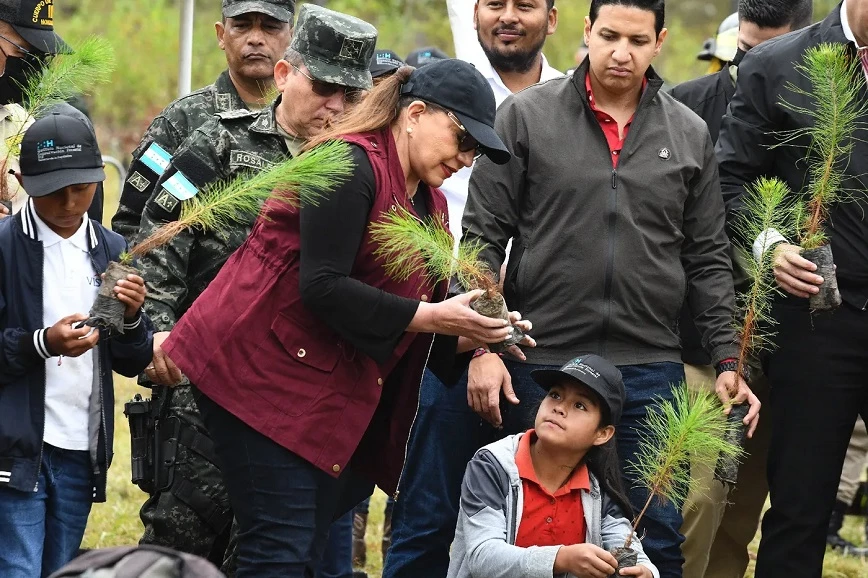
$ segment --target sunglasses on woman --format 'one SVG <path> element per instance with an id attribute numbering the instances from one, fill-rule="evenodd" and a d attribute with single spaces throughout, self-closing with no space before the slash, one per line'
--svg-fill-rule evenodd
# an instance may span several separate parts
<path id="1" fill-rule="evenodd" d="M 458 148 L 459 152 L 466 152 L 473 151 L 474 153 L 473 160 L 475 161 L 484 154 L 479 149 L 480 145 L 476 139 L 470 135 L 467 130 L 455 115 L 451 111 L 447 111 L 447 115 L 454 124 L 459 128 L 461 132 L 458 136 Z"/>
<path id="2" fill-rule="evenodd" d="M 344 100 L 351 103 L 357 102 L 361 97 L 364 91 L 362 89 L 331 83 L 321 81 L 314 78 L 293 64 L 291 66 L 311 82 L 313 94 L 323 98 L 330 98 L 339 92 L 343 92 Z"/>

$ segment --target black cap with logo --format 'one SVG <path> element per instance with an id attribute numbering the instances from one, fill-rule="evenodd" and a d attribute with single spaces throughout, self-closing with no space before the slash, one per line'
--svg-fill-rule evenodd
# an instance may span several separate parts
<path id="1" fill-rule="evenodd" d="M 575 358 L 557 370 L 535 370 L 531 372 L 532 379 L 543 388 L 547 390 L 566 379 L 580 382 L 598 394 L 609 409 L 613 424 L 618 425 L 625 401 L 625 391 L 621 372 L 613 364 L 601 357 L 593 354 L 589 354 Z"/>
<path id="2" fill-rule="evenodd" d="M 492 89 L 481 73 L 477 71 L 473 65 L 458 59 L 445 59 L 436 61 L 415 70 L 401 89 L 401 95 L 417 97 L 422 100 L 438 105 L 452 112 L 459 120 L 467 131 L 480 145 L 480 151 L 497 164 L 506 164 L 512 155 L 494 130 L 496 103 Z"/>
<path id="3" fill-rule="evenodd" d="M 406 63 L 411 66 L 418 68 L 440 60 L 444 60 L 450 58 L 447 54 L 441 50 L 433 46 L 418 49 L 413 51 L 407 56 Z"/>
<path id="4" fill-rule="evenodd" d="M 72 49 L 53 31 L 54 0 L 0 0 L 0 20 L 7 22 L 30 44 L 38 51 L 51 54 L 66 53 L 71 53 Z"/>
<path id="5" fill-rule="evenodd" d="M 71 185 L 101 182 L 105 180 L 102 157 L 93 128 L 85 119 L 68 116 L 58 113 L 51 113 L 33 123 L 27 130 L 21 143 L 20 166 L 23 187 L 30 197 L 43 197 Z"/>
<path id="6" fill-rule="evenodd" d="M 397 71 L 404 63 L 398 55 L 394 51 L 387 49 L 376 49 L 370 65 L 369 69 L 373 78 L 378 78 Z"/>

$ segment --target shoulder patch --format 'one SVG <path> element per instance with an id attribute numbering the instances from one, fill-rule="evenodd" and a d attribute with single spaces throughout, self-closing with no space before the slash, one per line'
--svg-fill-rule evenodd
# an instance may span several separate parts
<path id="1" fill-rule="evenodd" d="M 255 169 L 264 169 L 270 167 L 275 163 L 257 154 L 247 151 L 242 151 L 234 150 L 230 152 L 230 160 L 229 158 L 230 167 L 247 167 Z"/>
<path id="2" fill-rule="evenodd" d="M 146 178 L 137 171 L 135 171 L 127 178 L 127 182 L 133 187 L 140 192 L 144 192 L 150 185 L 151 181 Z"/>
<path id="3" fill-rule="evenodd" d="M 231 95 L 226 93 L 215 93 L 215 103 L 217 111 L 221 112 L 231 110 L 233 104 Z"/>
<path id="4" fill-rule="evenodd" d="M 236 109 L 230 110 L 222 111 L 215 114 L 222 120 L 229 120 L 252 117 L 257 115 L 259 111 L 251 111 L 247 109 Z"/>
<path id="5" fill-rule="evenodd" d="M 167 191 L 179 201 L 185 201 L 195 196 L 198 191 L 196 187 L 179 170 L 162 184 L 162 188 Z"/>
<path id="6" fill-rule="evenodd" d="M 154 200 L 155 203 L 164 210 L 169 213 L 173 213 L 180 203 L 181 202 L 165 189 L 161 189 L 161 190 Z"/>
<path id="7" fill-rule="evenodd" d="M 144 152 L 141 157 L 142 163 L 154 172 L 157 176 L 161 176 L 169 166 L 171 155 L 158 144 L 154 142 Z"/>

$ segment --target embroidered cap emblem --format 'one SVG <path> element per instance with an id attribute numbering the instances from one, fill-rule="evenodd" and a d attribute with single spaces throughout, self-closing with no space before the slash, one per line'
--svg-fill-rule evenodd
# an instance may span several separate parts
<path id="1" fill-rule="evenodd" d="M 340 57 L 351 60 L 356 60 L 360 58 L 365 45 L 363 41 L 350 38 L 344 38 L 339 55 Z"/>
<path id="2" fill-rule="evenodd" d="M 671 151 L 667 148 L 663 148 L 658 151 L 658 157 L 664 160 L 668 160 L 671 156 Z"/>

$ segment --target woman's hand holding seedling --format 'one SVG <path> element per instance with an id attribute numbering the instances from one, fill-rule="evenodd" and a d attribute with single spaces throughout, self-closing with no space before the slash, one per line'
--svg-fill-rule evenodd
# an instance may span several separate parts
<path id="1" fill-rule="evenodd" d="M 779 287 L 788 293 L 797 297 L 808 298 L 813 294 L 819 293 L 819 286 L 825 281 L 822 277 L 813 273 L 818 266 L 800 255 L 801 247 L 783 243 L 775 246 L 774 251 L 773 265 L 775 279 Z"/>
<path id="2" fill-rule="evenodd" d="M 131 320 L 135 319 L 139 311 L 144 303 L 146 292 L 144 281 L 140 275 L 130 274 L 124 279 L 118 280 L 113 290 L 118 300 L 125 304 L 125 309 L 124 316 L 126 320 Z"/>
<path id="3" fill-rule="evenodd" d="M 481 315 L 469 307 L 470 302 L 482 295 L 483 291 L 477 290 L 450 298 L 442 302 L 436 303 L 420 302 L 417 312 L 407 329 L 411 332 L 426 332 L 447 335 L 463 336 L 475 342 L 486 343 L 498 343 L 507 339 L 510 334 L 509 323 L 503 319 L 491 318 Z"/>
<path id="4" fill-rule="evenodd" d="M 607 578 L 617 570 L 618 563 L 615 557 L 609 552 L 593 544 L 574 544 L 576 545 L 562 546 L 558 551 L 553 568 L 553 574 L 567 573 L 580 578 Z M 631 574 L 641 576 L 643 574 Z"/>
<path id="5" fill-rule="evenodd" d="M 61 319 L 46 331 L 45 335 L 47 347 L 52 354 L 70 357 L 77 357 L 93 348 L 99 340 L 99 330 L 86 325 L 78 328 L 72 327 L 77 323 L 88 319 L 87 315 L 76 313 L 65 317 Z"/>
<path id="6" fill-rule="evenodd" d="M 737 375 L 735 371 L 728 371 L 720 374 L 716 380 L 715 391 L 723 405 L 725 414 L 729 414 L 732 405 L 737 405 L 745 402 L 749 404 L 749 410 L 743 421 L 748 427 L 747 437 L 751 438 L 758 424 L 761 403 L 741 376 Z"/>

